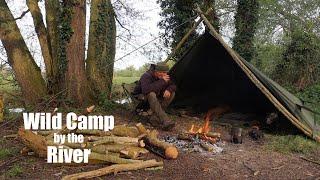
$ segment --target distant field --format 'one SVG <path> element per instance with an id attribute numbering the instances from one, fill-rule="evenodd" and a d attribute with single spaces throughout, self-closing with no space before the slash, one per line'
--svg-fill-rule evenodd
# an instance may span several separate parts
<path id="1" fill-rule="evenodd" d="M 139 80 L 140 77 L 114 77 L 113 82 L 115 85 L 121 85 L 123 83 L 132 83 L 137 80 Z"/>

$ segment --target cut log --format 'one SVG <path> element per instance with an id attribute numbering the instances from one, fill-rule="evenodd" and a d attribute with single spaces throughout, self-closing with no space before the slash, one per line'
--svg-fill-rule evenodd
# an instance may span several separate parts
<path id="1" fill-rule="evenodd" d="M 122 150 L 127 149 L 125 148 L 130 147 L 129 145 L 117 144 L 109 144 L 107 145 L 101 145 L 95 146 L 91 148 L 92 150 L 93 151 L 99 153 L 103 153 L 107 151 L 110 152 L 120 152 Z"/>
<path id="2" fill-rule="evenodd" d="M 182 134 L 178 134 L 177 138 L 180 140 L 194 141 L 193 140 L 193 135 L 189 133 L 180 133 Z"/>
<path id="3" fill-rule="evenodd" d="M 27 130 L 25 130 L 22 128 L 20 128 L 18 132 L 19 137 L 20 137 L 25 145 L 33 151 L 40 157 L 46 157 L 47 155 L 47 144 L 46 140 L 43 136 L 37 135 L 31 131 Z"/>
<path id="4" fill-rule="evenodd" d="M 178 155 L 178 151 L 176 147 L 173 145 L 169 143 L 161 141 L 157 138 L 158 133 L 155 129 L 148 134 L 148 135 L 143 138 L 143 140 L 145 144 L 145 148 L 154 153 L 164 158 L 169 159 L 176 159 Z"/>
<path id="5" fill-rule="evenodd" d="M 91 153 L 89 156 L 89 160 L 97 160 L 113 163 L 119 164 L 123 164 L 134 163 L 141 162 L 141 160 L 136 160 L 121 158 L 115 155 L 111 154 L 103 154 L 92 152 Z"/>
<path id="6" fill-rule="evenodd" d="M 211 152 L 215 149 L 213 147 L 204 142 L 202 142 L 201 141 L 200 146 L 207 151 Z"/>
<path id="7" fill-rule="evenodd" d="M 96 141 L 92 142 L 92 146 L 96 146 L 102 144 L 115 143 L 122 144 L 129 143 L 138 144 L 139 142 L 138 138 L 125 137 L 109 136 L 105 136 L 107 137 L 102 137 L 100 138 Z"/>
<path id="8" fill-rule="evenodd" d="M 75 133 L 80 134 L 88 135 L 103 136 L 109 136 L 113 134 L 109 131 L 95 130 L 81 130 L 77 129 Z"/>
<path id="9" fill-rule="evenodd" d="M 158 162 L 155 160 L 146 160 L 148 161 L 137 162 L 139 163 L 126 164 L 122 164 L 112 165 L 107 167 L 92 171 L 79 173 L 77 174 L 68 175 L 62 178 L 62 180 L 74 180 L 86 178 L 92 178 L 101 176 L 113 173 L 116 173 L 125 171 L 129 171 L 147 168 L 150 167 L 154 167 L 163 166 L 163 162 Z"/>
<path id="10" fill-rule="evenodd" d="M 132 159 L 137 159 L 141 154 L 145 154 L 149 152 L 149 151 L 144 148 L 139 147 L 135 147 L 129 146 L 131 147 L 128 147 L 120 151 L 120 153 L 124 155 L 126 157 Z"/>
<path id="11" fill-rule="evenodd" d="M 148 132 L 147 133 L 148 130 L 144 127 L 142 123 L 138 123 L 137 125 L 136 123 L 136 126 L 138 130 L 140 133 L 141 134 L 147 134 Z"/>
<path id="12" fill-rule="evenodd" d="M 216 132 L 209 132 L 205 135 L 208 137 L 216 138 L 220 138 L 221 136 L 221 134 Z"/>
<path id="13" fill-rule="evenodd" d="M 124 125 L 118 125 L 120 126 L 115 126 L 113 130 L 112 129 L 112 134 L 117 136 L 128 137 L 134 137 L 134 138 L 139 136 L 140 134 L 139 130 L 135 127 L 132 127 Z"/>

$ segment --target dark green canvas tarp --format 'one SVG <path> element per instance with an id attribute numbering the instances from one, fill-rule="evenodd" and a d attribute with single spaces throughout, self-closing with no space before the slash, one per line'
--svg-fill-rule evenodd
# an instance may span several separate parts
<path id="1" fill-rule="evenodd" d="M 190 106 L 205 111 L 212 107 L 219 105 L 230 105 L 234 109 L 239 111 L 265 113 L 277 111 L 281 112 L 289 121 L 300 129 L 307 135 L 319 141 L 319 127 L 314 119 L 314 114 L 303 107 L 303 102 L 278 84 L 270 79 L 265 75 L 249 63 L 243 59 L 224 42 L 220 35 L 215 32 L 206 32 L 198 38 L 198 39 L 188 51 L 172 68 L 170 73 L 177 86 L 177 94 L 175 100 L 175 106 Z"/>

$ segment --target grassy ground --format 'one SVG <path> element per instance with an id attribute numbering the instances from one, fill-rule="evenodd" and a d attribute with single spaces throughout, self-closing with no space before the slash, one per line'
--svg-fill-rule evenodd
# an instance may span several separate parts
<path id="1" fill-rule="evenodd" d="M 140 77 L 114 77 L 113 80 L 114 84 L 117 85 L 121 85 L 123 83 L 132 83 L 136 81 L 137 79 L 138 81 Z"/>
<path id="2" fill-rule="evenodd" d="M 306 155 L 316 152 L 320 152 L 320 143 L 318 143 L 311 139 L 306 137 L 304 137 L 301 135 L 267 135 L 268 143 L 266 144 L 266 148 L 272 151 L 274 151 L 285 154 L 296 153 Z"/>

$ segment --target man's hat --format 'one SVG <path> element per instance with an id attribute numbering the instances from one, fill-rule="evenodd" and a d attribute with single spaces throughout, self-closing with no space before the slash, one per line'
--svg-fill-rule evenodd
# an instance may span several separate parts
<path id="1" fill-rule="evenodd" d="M 168 72 L 169 70 L 169 66 L 164 62 L 160 62 L 156 64 L 155 67 L 155 71 Z"/>

